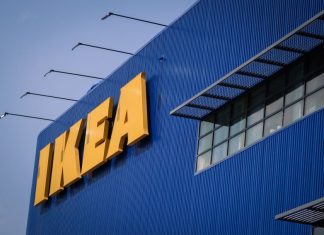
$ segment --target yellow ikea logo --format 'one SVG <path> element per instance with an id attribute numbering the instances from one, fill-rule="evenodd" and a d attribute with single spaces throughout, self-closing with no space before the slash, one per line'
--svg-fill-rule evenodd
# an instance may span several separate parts
<path id="1" fill-rule="evenodd" d="M 84 151 L 82 162 L 82 169 L 80 169 L 80 165 L 79 146 L 83 128 L 85 124 L 85 119 L 81 119 L 68 130 L 55 139 L 55 145 L 51 143 L 44 147 L 40 152 L 34 204 L 35 206 L 47 200 L 49 196 L 53 196 L 78 180 L 83 176 L 97 168 L 123 151 L 123 147 L 127 137 L 127 145 L 129 146 L 134 144 L 143 138 L 149 135 L 148 127 L 147 112 L 146 87 L 145 73 L 143 71 L 123 87 L 121 88 L 119 101 L 110 139 L 108 136 L 109 121 L 112 117 L 113 109 L 113 99 L 111 96 L 103 102 L 89 113 L 87 117 Z"/>

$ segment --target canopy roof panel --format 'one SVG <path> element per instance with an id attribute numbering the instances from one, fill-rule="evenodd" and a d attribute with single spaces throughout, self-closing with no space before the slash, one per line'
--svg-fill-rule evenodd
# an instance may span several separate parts
<path id="1" fill-rule="evenodd" d="M 282 38 L 260 53 L 218 80 L 214 83 L 191 98 L 170 112 L 171 115 L 193 119 L 202 120 L 210 114 L 215 111 L 228 102 L 267 79 L 293 62 L 320 45 L 324 44 L 324 11 L 321 12 Z"/>
<path id="2" fill-rule="evenodd" d="M 280 220 L 291 222 L 306 224 L 323 227 L 324 223 L 324 197 L 321 198 L 316 200 L 300 206 L 298 207 L 282 213 L 275 216 L 275 219 Z"/>

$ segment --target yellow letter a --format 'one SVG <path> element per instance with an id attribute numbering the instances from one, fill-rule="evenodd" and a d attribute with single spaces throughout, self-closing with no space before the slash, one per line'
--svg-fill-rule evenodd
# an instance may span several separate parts
<path id="1" fill-rule="evenodd" d="M 119 102 L 115 119 L 111 138 L 106 159 L 110 159 L 117 155 L 123 151 L 123 146 L 127 137 L 128 141 L 127 146 L 132 145 L 143 138 L 149 135 L 148 127 L 147 112 L 146 88 L 145 73 L 143 72 L 139 74 L 122 88 L 121 89 Z"/>

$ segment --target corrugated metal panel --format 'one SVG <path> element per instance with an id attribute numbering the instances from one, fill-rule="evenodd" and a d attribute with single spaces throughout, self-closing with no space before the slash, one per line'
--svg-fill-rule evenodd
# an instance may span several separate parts
<path id="1" fill-rule="evenodd" d="M 253 1 L 225 0 L 201 0 L 196 6 L 133 57 L 92 92 L 74 106 L 57 121 L 40 134 L 37 147 L 37 152 L 70 126 L 107 97 L 111 96 L 118 97 L 120 87 L 142 70 L 147 71 L 148 79 L 147 83 L 149 104 L 150 137 L 133 147 L 129 148 L 120 156 L 94 172 L 92 178 L 86 177 L 40 207 L 33 207 L 35 180 L 37 166 L 35 166 L 28 223 L 27 234 L 220 234 L 308 234 L 310 227 L 275 221 L 273 218 L 276 214 L 322 196 L 324 137 L 324 111 L 319 112 L 275 134 L 207 171 L 194 177 L 194 162 L 196 135 L 196 122 L 169 117 L 169 110 L 183 100 L 191 96 L 214 81 L 215 77 L 219 77 L 243 62 L 324 8 L 322 1 L 296 0 Z M 158 61 L 162 54 L 166 57 L 165 62 Z"/>

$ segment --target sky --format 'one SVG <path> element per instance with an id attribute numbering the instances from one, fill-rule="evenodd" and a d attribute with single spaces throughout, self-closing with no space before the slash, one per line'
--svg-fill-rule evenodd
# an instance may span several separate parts
<path id="1" fill-rule="evenodd" d="M 1 0 L 0 7 L 0 113 L 8 112 L 55 119 L 69 108 L 74 102 L 31 96 L 26 96 L 20 100 L 20 96 L 26 92 L 33 92 L 75 99 L 80 99 L 98 80 L 84 78 L 53 73 L 43 77 L 45 73 L 52 69 L 84 74 L 100 77 L 106 77 L 128 60 L 130 56 L 86 47 L 79 47 L 72 52 L 71 48 L 78 42 L 86 43 L 134 53 L 144 46 L 156 35 L 163 30 L 163 27 L 134 21 L 113 16 L 103 21 L 99 20 L 109 11 L 138 18 L 144 19 L 168 25 L 179 17 L 194 4 L 196 0 L 99 0 L 95 1 L 81 0 L 58 0 L 54 1 L 44 0 Z M 33 173 L 37 136 L 50 122 L 46 121 L 36 120 L 11 116 L 7 116 L 0 121 L 0 234 L 25 234 L 30 196 Z"/>

